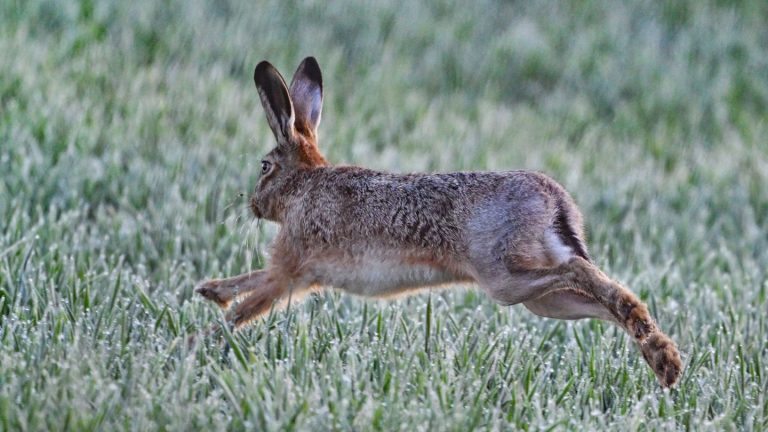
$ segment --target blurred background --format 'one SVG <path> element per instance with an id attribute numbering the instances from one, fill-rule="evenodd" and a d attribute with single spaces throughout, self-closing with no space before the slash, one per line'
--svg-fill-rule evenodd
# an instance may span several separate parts
<path id="1" fill-rule="evenodd" d="M 83 1 L 0 0 L 0 429 L 295 428 L 360 429 L 578 428 L 767 429 L 768 305 L 768 3 L 764 1 L 399 1 Z M 661 392 L 633 346 L 614 327 L 594 322 L 564 323 L 536 318 L 521 307 L 501 308 L 475 291 L 437 291 L 387 304 L 327 293 L 272 316 L 230 339 L 233 351 L 224 355 L 214 342 L 187 349 L 186 337 L 218 320 L 222 313 L 192 295 L 195 282 L 263 266 L 274 225 L 255 223 L 247 213 L 246 198 L 254 186 L 260 159 L 274 144 L 252 82 L 254 65 L 267 58 L 289 79 L 302 57 L 315 55 L 324 71 L 325 100 L 319 145 L 330 161 L 398 172 L 531 169 L 547 172 L 569 189 L 585 213 L 590 249 L 598 264 L 648 301 L 661 326 L 680 344 L 688 368 L 678 391 Z"/>

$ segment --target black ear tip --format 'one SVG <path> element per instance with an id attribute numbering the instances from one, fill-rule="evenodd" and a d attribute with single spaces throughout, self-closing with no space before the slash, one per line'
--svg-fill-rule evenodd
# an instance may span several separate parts
<path id="1" fill-rule="evenodd" d="M 305 64 L 314 68 L 319 69 L 319 65 L 315 57 L 313 56 L 307 56 L 307 57 L 303 59 L 302 63 L 306 63 Z"/>
<path id="2" fill-rule="evenodd" d="M 266 60 L 259 62 L 254 71 L 254 81 L 258 86 L 261 80 L 265 78 L 268 71 L 274 70 L 274 66 L 270 63 Z"/>
<path id="3" fill-rule="evenodd" d="M 316 82 L 322 86 L 322 74 L 318 63 L 315 57 L 311 56 L 307 56 L 302 62 L 300 67 L 305 75 L 311 80 Z"/>

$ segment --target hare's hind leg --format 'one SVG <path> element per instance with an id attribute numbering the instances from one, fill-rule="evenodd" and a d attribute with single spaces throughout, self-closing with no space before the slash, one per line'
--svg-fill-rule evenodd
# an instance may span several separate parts
<path id="1" fill-rule="evenodd" d="M 253 272 L 225 279 L 215 279 L 202 282 L 195 290 L 199 294 L 223 308 L 228 308 L 232 300 L 239 296 L 243 296 L 263 285 L 266 279 L 268 274 L 266 270 L 259 270 Z"/>
<path id="2" fill-rule="evenodd" d="M 533 277 L 550 280 L 553 275 L 559 275 L 561 279 L 557 285 L 563 284 L 586 292 L 609 311 L 613 317 L 612 321 L 616 322 L 629 333 L 640 346 L 643 356 L 655 373 L 662 385 L 669 387 L 677 381 L 681 372 L 682 365 L 677 348 L 672 340 L 659 330 L 649 313 L 646 305 L 630 290 L 609 278 L 590 262 L 580 257 L 574 257 L 566 263 L 551 269 L 530 270 L 528 273 Z M 557 295 L 559 292 L 548 292 L 547 296 Z M 538 297 L 534 301 L 542 299 Z"/>
<path id="3" fill-rule="evenodd" d="M 626 329 L 637 342 L 642 343 L 653 333 L 658 330 L 654 321 L 651 317 L 645 304 L 631 291 L 617 282 L 609 278 L 593 264 L 580 257 L 575 257 L 563 265 L 558 267 L 558 271 L 566 274 L 572 286 L 585 291 L 590 294 L 611 313 L 622 327 Z"/>
<path id="4" fill-rule="evenodd" d="M 532 300 L 526 301 L 523 303 L 525 307 L 535 314 L 544 317 L 567 320 L 574 320 L 588 318 L 595 318 L 613 322 L 618 324 L 617 320 L 609 310 L 588 293 L 577 289 L 567 288 L 555 291 Z"/>
<path id="5" fill-rule="evenodd" d="M 663 386 L 669 387 L 676 383 L 682 371 L 682 364 L 678 350 L 674 342 L 659 329 L 651 317 L 646 306 L 628 289 L 617 282 L 610 279 L 591 263 L 581 258 L 573 258 L 568 264 L 574 271 L 576 285 L 590 292 L 618 318 L 625 328 L 635 339 L 639 343 L 643 356 Z"/>

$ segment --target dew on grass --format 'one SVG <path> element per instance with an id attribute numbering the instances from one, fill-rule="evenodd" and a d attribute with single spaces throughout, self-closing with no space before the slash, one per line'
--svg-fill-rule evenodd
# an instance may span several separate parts
<path id="1" fill-rule="evenodd" d="M 747 430 L 767 415 L 752 393 L 760 390 L 757 368 L 766 362 L 760 313 L 767 308 L 756 283 L 768 261 L 764 224 L 766 173 L 764 103 L 766 86 L 760 20 L 748 18 L 751 2 L 720 9 L 684 1 L 685 21 L 675 9 L 642 3 L 606 8 L 598 1 L 560 9 L 535 1 L 523 8 L 478 2 L 440 12 L 439 27 L 428 4 L 382 2 L 366 10 L 346 1 L 320 10 L 282 7 L 270 1 L 255 9 L 235 1 L 223 8 L 203 5 L 192 14 L 171 11 L 166 4 L 137 0 L 139 15 L 106 1 L 80 17 L 79 6 L 53 12 L 32 2 L 0 16 L 2 50 L 0 95 L 4 114 L 0 135 L 15 144 L 0 151 L 0 189 L 25 198 L 0 202 L 0 296 L 17 291 L 16 283 L 52 285 L 60 299 L 32 296 L 29 305 L 0 301 L 0 375 L 9 379 L 0 386 L 0 400 L 11 400 L 3 418 L 31 429 L 48 429 L 50 417 L 88 425 L 106 411 L 96 428 L 184 429 L 260 428 L 312 430 L 341 429 L 419 430 L 469 429 L 469 419 L 488 428 L 572 429 L 597 430 L 641 423 L 644 429 Z M 591 252 L 608 273 L 626 281 L 645 298 L 655 299 L 659 322 L 687 351 L 703 354 L 701 364 L 660 415 L 661 397 L 629 340 L 618 330 L 597 336 L 586 321 L 566 325 L 563 345 L 558 332 L 537 350 L 556 322 L 530 316 L 522 307 L 500 308 L 481 294 L 441 293 L 443 328 L 433 334 L 430 360 L 401 369 L 423 349 L 423 300 L 386 305 L 383 336 L 358 336 L 364 300 L 339 296 L 314 306 L 309 345 L 330 341 L 321 360 L 309 360 L 312 378 L 305 382 L 293 374 L 298 348 L 289 342 L 278 362 L 254 361 L 248 371 L 211 364 L 219 350 L 192 352 L 189 368 L 209 368 L 182 406 L 166 392 L 179 366 L 168 364 L 169 328 L 141 302 L 139 287 L 159 309 L 171 303 L 193 329 L 205 328 L 220 315 L 200 300 L 178 304 L 184 285 L 165 290 L 167 273 L 180 274 L 174 282 L 202 279 L 200 268 L 239 272 L 270 259 L 266 244 L 275 234 L 274 225 L 249 222 L 232 210 L 218 231 L 205 206 L 210 196 L 232 197 L 254 184 L 243 174 L 273 143 L 257 98 L 243 91 L 243 67 L 232 64 L 232 52 L 253 52 L 253 35 L 284 34 L 259 40 L 261 52 L 284 52 L 285 43 L 312 51 L 323 63 L 327 94 L 320 144 L 331 160 L 399 171 L 528 168 L 546 171 L 568 187 L 585 212 Z M 495 337 L 511 348 L 503 386 L 518 390 L 527 364 L 533 363 L 540 388 L 530 401 L 517 393 L 514 412 L 464 403 L 469 396 L 489 397 L 486 376 L 503 356 L 499 347 L 490 358 L 479 357 Z M 581 374 L 593 351 L 599 369 L 615 358 L 627 359 L 628 385 L 610 389 L 616 400 L 627 401 L 628 414 L 586 395 L 606 393 L 590 377 L 576 376 L 572 392 L 556 403 L 560 390 L 547 381 L 553 366 Z M 377 420 L 360 414 L 349 383 L 365 383 L 371 375 L 390 380 Z M 57 324 L 74 346 L 59 346 L 35 364 L 20 361 Z M 85 35 L 73 50 L 67 34 L 107 19 L 110 30 L 103 36 Z M 4 251 L 21 239 L 40 245 L 20 279 L 23 255 Z M 72 380 L 33 380 L 35 370 L 44 374 L 65 357 Z M 308 302 L 292 304 L 291 338 L 310 320 Z M 244 336 L 249 352 L 267 351 L 263 327 Z M 122 286 L 111 310 L 107 308 L 116 283 L 108 268 L 120 261 Z M 70 286 L 82 277 L 89 285 L 91 305 L 87 313 L 78 307 L 82 286 Z M 95 384 L 119 395 L 119 405 L 87 394 Z M 428 401 L 439 388 L 449 408 L 437 414 Z M 266 377 L 291 383 L 267 388 L 253 378 Z M 61 81 L 31 70 L 47 70 L 53 58 Z M 297 60 L 284 53 L 273 61 L 284 70 Z M 246 400 L 254 410 L 241 419 L 234 408 Z M 422 38 L 418 55 L 412 52 L 414 27 Z M 356 82 L 370 91 L 344 90 L 343 82 Z M 388 30 L 388 15 L 409 16 Z M 232 388 L 233 400 L 218 388 L 220 381 Z M 283 18 L 296 24 L 286 36 Z M 470 366 L 456 371 L 456 357 Z M 388 53 L 373 63 L 369 53 Z M 335 320 L 340 320 L 343 337 L 338 339 Z M 517 50 L 516 41 L 535 42 Z M 663 56 L 658 45 L 677 55 Z M 652 274 L 667 275 L 659 284 Z"/>

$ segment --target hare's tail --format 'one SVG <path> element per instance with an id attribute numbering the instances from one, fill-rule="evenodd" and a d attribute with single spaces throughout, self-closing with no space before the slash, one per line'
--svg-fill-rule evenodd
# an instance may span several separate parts
<path id="1" fill-rule="evenodd" d="M 563 243 L 573 251 L 573 253 L 589 262 L 592 262 L 585 243 L 583 231 L 581 227 L 581 217 L 579 212 L 571 201 L 566 197 L 559 197 L 556 204 L 556 211 L 553 226 Z"/>

